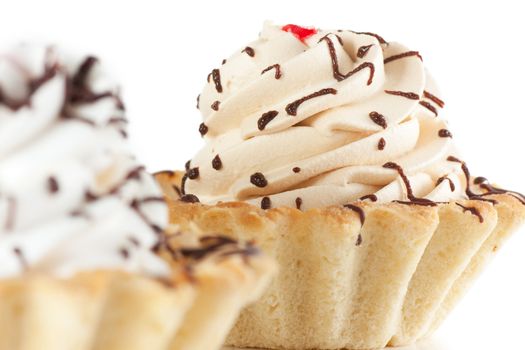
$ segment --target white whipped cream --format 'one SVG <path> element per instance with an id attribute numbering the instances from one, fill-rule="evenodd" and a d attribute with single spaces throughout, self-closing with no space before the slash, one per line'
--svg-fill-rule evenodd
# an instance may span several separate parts
<path id="1" fill-rule="evenodd" d="M 138 165 L 128 147 L 126 139 L 126 121 L 117 86 L 113 83 L 97 60 L 89 57 L 71 57 L 55 49 L 36 46 L 23 45 L 0 52 L 0 278 L 15 276 L 28 271 L 40 271 L 61 276 L 69 276 L 79 271 L 99 269 L 116 269 L 154 275 L 163 275 L 168 272 L 167 266 L 149 250 L 157 240 L 158 231 L 166 227 L 168 218 L 165 203 L 160 200 L 161 194 L 153 179 Z"/>
<path id="2" fill-rule="evenodd" d="M 288 206 L 304 209 L 349 203 L 372 193 L 381 202 L 409 199 L 407 188 L 396 170 L 382 167 L 386 162 L 394 162 L 402 167 L 410 182 L 414 196 L 435 201 L 447 201 L 465 197 L 466 182 L 459 163 L 447 161 L 447 157 L 456 154 L 450 137 L 443 137 L 448 124 L 439 115 L 443 106 L 437 87 L 425 69 L 420 55 L 395 42 L 386 43 L 375 35 L 345 31 L 320 30 L 303 41 L 278 26 L 266 24 L 257 40 L 240 49 L 210 76 L 199 100 L 199 107 L 208 130 L 205 136 L 207 144 L 191 161 L 190 168 L 198 168 L 198 177 L 187 178 L 184 192 L 196 195 L 201 202 L 213 204 L 222 201 L 246 201 L 260 206 L 264 199 L 271 207 Z M 252 174 L 261 173 L 268 184 L 258 186 L 253 183 Z M 316 96 L 299 103 L 292 103 L 313 94 Z M 274 118 L 265 124 L 263 115 Z M 445 175 L 449 180 L 439 181 Z"/>

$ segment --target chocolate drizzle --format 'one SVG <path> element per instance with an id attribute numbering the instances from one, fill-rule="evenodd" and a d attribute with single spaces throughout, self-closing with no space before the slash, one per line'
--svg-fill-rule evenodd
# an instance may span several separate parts
<path id="1" fill-rule="evenodd" d="M 303 204 L 302 198 L 298 197 L 295 200 L 296 208 L 300 210 L 301 210 L 302 202 Z"/>
<path id="2" fill-rule="evenodd" d="M 211 108 L 212 109 L 215 111 L 218 111 L 219 110 L 220 102 L 221 101 L 216 101 L 212 103 Z"/>
<path id="3" fill-rule="evenodd" d="M 218 154 L 213 158 L 212 162 L 212 166 L 215 170 L 219 170 L 222 169 L 222 162 Z"/>
<path id="4" fill-rule="evenodd" d="M 430 111 L 436 116 L 438 116 L 438 112 L 436 108 L 433 105 L 426 101 L 419 101 L 419 104 L 424 107 Z"/>
<path id="5" fill-rule="evenodd" d="M 343 207 L 349 209 L 357 213 L 359 217 L 361 225 L 364 225 L 365 219 L 365 214 L 364 210 L 360 207 L 352 204 L 347 204 Z"/>
<path id="6" fill-rule="evenodd" d="M 12 197 L 8 197 L 7 200 L 7 207 L 6 220 L 4 225 L 4 229 L 8 232 L 13 230 L 15 225 L 16 212 L 17 208 L 17 203 L 16 199 Z"/>
<path id="7" fill-rule="evenodd" d="M 361 200 L 365 200 L 367 199 L 371 201 L 372 202 L 376 202 L 378 199 L 376 195 L 374 194 L 371 194 L 363 196 L 359 199 Z"/>
<path id="8" fill-rule="evenodd" d="M 241 52 L 246 53 L 248 56 L 253 57 L 254 57 L 255 53 L 254 49 L 251 47 L 248 46 L 244 48 Z"/>
<path id="9" fill-rule="evenodd" d="M 198 203 L 200 202 L 199 198 L 195 195 L 191 194 L 184 194 L 184 195 L 180 197 L 180 201 L 188 203 Z"/>
<path id="10" fill-rule="evenodd" d="M 449 183 L 450 188 L 451 192 L 454 192 L 455 190 L 455 185 L 453 181 L 445 175 L 439 178 L 436 183 L 436 186 L 440 185 L 443 181 L 447 180 Z"/>
<path id="11" fill-rule="evenodd" d="M 215 85 L 216 90 L 218 93 L 222 93 L 223 91 L 222 84 L 221 86 L 221 81 L 220 70 L 218 69 L 213 69 L 211 73 L 211 76 Z"/>
<path id="12" fill-rule="evenodd" d="M 429 99 L 435 103 L 441 108 L 443 108 L 445 104 L 444 101 L 443 101 L 434 95 L 429 92 L 425 90 L 424 93 L 424 97 Z"/>
<path id="13" fill-rule="evenodd" d="M 88 77 L 98 60 L 96 57 L 88 56 L 80 65 L 75 74 L 71 78 L 67 80 L 66 89 L 66 103 L 63 110 L 63 118 L 75 118 L 75 116 L 70 115 L 67 109 L 67 103 L 72 104 L 78 104 L 93 103 L 104 98 L 113 98 L 117 106 L 120 110 L 124 110 L 124 106 L 119 96 L 110 91 L 99 93 L 92 92 L 88 85 Z"/>
<path id="14" fill-rule="evenodd" d="M 386 146 L 386 142 L 384 138 L 380 138 L 380 139 L 377 146 L 378 150 L 384 150 L 385 146 Z"/>
<path id="15" fill-rule="evenodd" d="M 275 79 L 280 79 L 282 76 L 281 69 L 279 64 L 274 64 L 264 69 L 261 73 L 261 75 L 273 69 L 275 69 Z"/>
<path id="16" fill-rule="evenodd" d="M 39 77 L 28 81 L 27 85 L 29 92 L 28 96 L 23 99 L 19 101 L 14 100 L 10 98 L 4 93 L 0 86 L 0 104 L 5 106 L 12 111 L 15 112 L 22 108 L 26 106 L 30 106 L 32 97 L 36 91 L 40 87 L 50 80 L 55 77 L 59 70 L 57 63 L 46 62 L 43 74 Z M 49 49 L 48 52 L 49 55 Z"/>
<path id="17" fill-rule="evenodd" d="M 261 203 L 260 205 L 263 210 L 266 210 L 271 208 L 271 202 L 270 198 L 265 196 L 265 197 L 262 198 Z"/>
<path id="18" fill-rule="evenodd" d="M 263 115 L 258 119 L 257 123 L 259 131 L 260 130 L 264 130 L 268 123 L 270 123 L 278 114 L 278 112 L 274 110 L 261 114 Z"/>
<path id="19" fill-rule="evenodd" d="M 59 186 L 58 182 L 55 177 L 52 177 L 52 176 L 48 178 L 47 183 L 47 188 L 49 192 L 49 193 L 54 194 L 58 192 L 59 190 Z"/>
<path id="20" fill-rule="evenodd" d="M 234 240 L 225 236 L 204 236 L 199 239 L 200 247 L 192 248 L 185 248 L 175 249 L 169 245 L 169 237 L 162 238 L 154 247 L 154 251 L 158 252 L 163 249 L 172 255 L 173 260 L 179 260 L 184 259 L 192 261 L 199 261 L 213 254 L 218 254 L 216 255 L 222 258 L 234 255 L 240 255 L 245 259 L 250 256 L 254 256 L 260 253 L 259 249 L 251 242 L 246 243 L 245 245 L 241 246 Z M 191 264 L 189 267 L 191 272 Z"/>
<path id="21" fill-rule="evenodd" d="M 450 131 L 446 129 L 440 129 L 438 132 L 438 136 L 444 138 L 452 138 L 452 135 Z"/>
<path id="22" fill-rule="evenodd" d="M 390 90 L 385 90 L 385 93 L 397 96 L 405 97 L 405 98 L 413 100 L 419 100 L 420 98 L 420 96 L 418 94 L 411 92 L 396 91 Z"/>
<path id="23" fill-rule="evenodd" d="M 380 36 L 377 34 L 370 32 L 358 32 L 352 31 L 354 34 L 363 35 L 373 36 L 374 37 L 378 40 L 380 44 L 388 44 L 388 42 Z"/>
<path id="24" fill-rule="evenodd" d="M 430 206 L 434 206 L 437 204 L 430 200 L 423 198 L 419 198 L 414 195 L 410 182 L 404 171 L 401 166 L 393 162 L 389 162 L 385 164 L 384 163 L 383 168 L 392 169 L 396 170 L 401 178 L 405 186 L 409 202 L 401 201 L 395 201 L 404 204 L 410 204 Z"/>
<path id="25" fill-rule="evenodd" d="M 373 122 L 385 129 L 387 128 L 387 124 L 386 120 L 384 116 L 375 111 L 373 111 L 369 113 L 369 116 Z"/>
<path id="26" fill-rule="evenodd" d="M 298 115 L 297 114 L 297 110 L 300 105 L 308 100 L 321 96 L 330 94 L 334 95 L 337 94 L 337 90 L 336 90 L 332 88 L 325 88 L 297 100 L 287 105 L 285 109 L 288 114 L 294 116 Z"/>
<path id="27" fill-rule="evenodd" d="M 155 202 L 160 203 L 165 203 L 164 198 L 162 197 L 147 197 L 142 199 L 135 199 L 131 202 L 130 206 L 145 223 L 157 234 L 162 233 L 163 229 L 151 221 L 141 209 L 141 205 L 143 204 Z"/>
<path id="28" fill-rule="evenodd" d="M 362 237 L 361 233 L 359 233 L 355 243 L 356 246 L 360 246 L 362 243 Z"/>
<path id="29" fill-rule="evenodd" d="M 417 56 L 421 61 L 422 59 L 422 58 L 418 51 L 409 51 L 400 54 L 394 55 L 384 59 L 384 64 L 390 63 L 390 62 L 401 59 L 406 57 Z"/>
<path id="30" fill-rule="evenodd" d="M 207 126 L 203 123 L 202 122 L 199 126 L 199 132 L 201 135 L 202 136 L 206 135 L 209 130 Z"/>
<path id="31" fill-rule="evenodd" d="M 357 57 L 360 58 L 364 58 L 367 54 L 369 50 L 373 45 L 374 44 L 369 44 L 371 45 L 367 45 L 359 47 L 357 53 Z"/>
<path id="32" fill-rule="evenodd" d="M 265 177 L 262 173 L 258 172 L 256 172 L 250 176 L 250 182 L 254 185 L 261 188 L 266 187 L 268 183 Z"/>
<path id="33" fill-rule="evenodd" d="M 455 204 L 461 207 L 465 213 L 466 212 L 468 211 L 472 214 L 478 217 L 478 218 L 481 224 L 484 220 L 483 217 L 477 208 L 473 207 L 468 207 L 456 202 Z"/>
<path id="34" fill-rule="evenodd" d="M 485 196 L 493 194 L 499 194 L 506 193 L 513 194 L 511 193 L 517 194 L 516 198 L 525 205 L 525 197 L 517 192 L 509 191 L 493 188 L 495 187 L 490 186 L 492 190 L 488 190 L 486 193 L 480 194 L 473 193 L 470 187 L 470 172 L 465 162 L 453 156 L 448 156 L 447 161 L 455 162 L 460 164 L 466 180 L 466 188 L 465 192 L 468 198 L 474 200 L 486 201 L 496 205 L 497 201 L 496 200 L 483 198 Z"/>
<path id="35" fill-rule="evenodd" d="M 370 62 L 365 62 L 360 65 L 354 69 L 345 74 L 342 74 L 339 69 L 338 60 L 333 42 L 328 36 L 324 37 L 320 39 L 326 41 L 331 59 L 333 74 L 334 78 L 338 81 L 341 81 L 346 79 L 366 68 L 370 69 L 370 74 L 367 83 L 369 86 L 373 81 L 375 70 L 375 66 Z"/>

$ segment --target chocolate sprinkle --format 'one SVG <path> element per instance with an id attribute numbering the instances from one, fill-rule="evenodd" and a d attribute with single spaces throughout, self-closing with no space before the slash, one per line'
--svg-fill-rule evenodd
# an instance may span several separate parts
<path id="1" fill-rule="evenodd" d="M 52 176 L 48 178 L 47 183 L 47 188 L 50 193 L 53 194 L 57 193 L 59 190 L 59 186 L 58 182 L 55 177 L 52 177 Z"/>
<path id="2" fill-rule="evenodd" d="M 130 254 L 128 250 L 129 249 L 123 248 L 122 247 L 119 251 L 120 255 L 124 258 L 123 259 L 127 260 L 129 258 Z"/>
<path id="3" fill-rule="evenodd" d="M 198 95 L 196 100 L 197 100 L 196 108 L 199 109 L 200 107 L 200 94 Z"/>
<path id="4" fill-rule="evenodd" d="M 254 49 L 250 47 L 247 46 L 247 47 L 240 52 L 243 52 L 247 54 L 251 57 L 254 57 L 255 53 Z"/>
<path id="5" fill-rule="evenodd" d="M 445 104 L 442 100 L 429 92 L 425 90 L 424 93 L 424 97 L 428 98 L 429 99 L 435 103 L 441 108 L 443 108 Z"/>
<path id="6" fill-rule="evenodd" d="M 359 220 L 360 218 L 361 225 L 363 225 L 365 221 L 365 213 L 363 209 L 358 206 L 351 204 L 347 204 L 343 207 L 349 209 L 355 212 L 359 215 Z"/>
<path id="7" fill-rule="evenodd" d="M 286 106 L 286 111 L 289 115 L 296 116 L 297 114 L 297 110 L 300 105 L 306 101 L 317 97 L 330 94 L 335 95 L 337 94 L 337 90 L 336 90 L 332 88 L 325 88 L 297 100 L 291 103 Z"/>
<path id="8" fill-rule="evenodd" d="M 266 179 L 262 173 L 258 172 L 256 172 L 250 176 L 250 182 L 254 185 L 261 188 L 266 187 L 268 183 Z"/>
<path id="9" fill-rule="evenodd" d="M 213 158 L 212 163 L 212 167 L 216 170 L 220 170 L 222 167 L 222 162 L 218 154 Z"/>
<path id="10" fill-rule="evenodd" d="M 260 130 L 264 130 L 268 123 L 270 123 L 278 114 L 278 112 L 274 110 L 261 114 L 263 115 L 258 119 L 257 123 L 259 131 Z"/>
<path id="11" fill-rule="evenodd" d="M 422 58 L 418 51 L 410 51 L 395 55 L 394 55 L 384 59 L 384 64 L 386 64 L 399 59 L 407 57 L 416 56 L 421 60 L 422 60 Z"/>
<path id="12" fill-rule="evenodd" d="M 20 264 L 24 270 L 27 269 L 28 265 L 27 261 L 23 252 L 20 247 L 13 247 L 13 252 L 16 256 L 20 263 Z"/>
<path id="13" fill-rule="evenodd" d="M 363 196 L 359 199 L 361 200 L 365 200 L 368 199 L 373 202 L 376 202 L 378 199 L 376 195 L 374 194 L 370 194 L 368 195 Z"/>
<path id="14" fill-rule="evenodd" d="M 196 167 L 188 170 L 187 174 L 189 179 L 194 180 L 198 178 L 199 178 L 199 169 L 200 168 Z"/>
<path id="15" fill-rule="evenodd" d="M 369 44 L 371 45 L 367 45 L 359 47 L 357 53 L 357 57 L 360 58 L 364 58 L 368 52 L 369 50 L 373 45 L 374 44 Z"/>
<path id="16" fill-rule="evenodd" d="M 218 93 L 222 93 L 223 91 L 223 89 L 221 83 L 220 70 L 218 69 L 213 69 L 211 73 L 211 78 L 212 76 L 215 86 L 216 90 Z"/>
<path id="17" fill-rule="evenodd" d="M 369 113 L 369 116 L 373 122 L 385 129 L 387 128 L 387 123 L 385 117 L 377 112 L 373 111 Z"/>
<path id="18" fill-rule="evenodd" d="M 396 91 L 390 90 L 385 90 L 385 93 L 397 96 L 401 96 L 412 100 L 419 100 L 420 98 L 420 96 L 418 94 L 411 92 Z"/>
<path id="19" fill-rule="evenodd" d="M 320 39 L 326 41 L 331 59 L 333 74 L 334 78 L 338 81 L 344 80 L 350 77 L 360 71 L 366 68 L 370 68 L 370 73 L 369 78 L 366 85 L 370 85 L 372 83 L 375 71 L 375 67 L 372 63 L 368 62 L 363 63 L 354 69 L 343 75 L 339 70 L 338 60 L 333 42 L 328 36 L 324 37 Z"/>
<path id="20" fill-rule="evenodd" d="M 209 130 L 207 126 L 203 123 L 202 122 L 199 126 L 199 131 L 201 135 L 202 136 L 206 135 Z"/>
<path id="21" fill-rule="evenodd" d="M 295 173 L 299 173 L 301 170 L 301 168 L 299 167 L 295 167 L 291 170 Z"/>
<path id="22" fill-rule="evenodd" d="M 478 217 L 481 224 L 484 220 L 483 217 L 477 208 L 473 207 L 468 207 L 456 202 L 455 204 L 461 207 L 465 213 L 466 212 L 468 211 L 472 214 Z"/>
<path id="23" fill-rule="evenodd" d="M 440 129 L 438 132 L 438 136 L 444 138 L 449 137 L 447 138 L 452 138 L 452 135 L 450 131 L 446 129 Z"/>
<path id="24" fill-rule="evenodd" d="M 386 142 L 384 138 L 380 138 L 379 142 L 378 143 L 378 150 L 384 150 L 385 146 L 386 146 Z"/>
<path id="25" fill-rule="evenodd" d="M 261 201 L 261 208 L 265 210 L 270 209 L 271 207 L 271 201 L 269 197 L 263 197 Z"/>
<path id="26" fill-rule="evenodd" d="M 129 241 L 136 247 L 140 247 L 141 245 L 139 241 L 136 237 L 132 236 L 129 236 L 128 238 L 128 242 Z"/>
<path id="27" fill-rule="evenodd" d="M 426 101 L 420 101 L 419 104 L 431 111 L 435 116 L 438 116 L 438 112 L 436 108 L 428 102 Z"/>
<path id="28" fill-rule="evenodd" d="M 190 169 L 191 167 L 191 160 L 188 160 L 185 164 L 185 169 L 187 173 Z"/>
<path id="29" fill-rule="evenodd" d="M 179 199 L 183 202 L 190 203 L 199 203 L 200 201 L 198 197 L 192 194 L 185 194 Z"/>
<path id="30" fill-rule="evenodd" d="M 227 60 L 228 59 L 223 59 L 221 63 L 222 63 L 222 65 L 226 64 Z"/>
<path id="31" fill-rule="evenodd" d="M 211 107 L 214 111 L 218 111 L 219 109 L 220 101 L 216 101 L 212 103 Z"/>
<path id="32" fill-rule="evenodd" d="M 261 73 L 261 75 L 273 69 L 275 69 L 275 79 L 280 79 L 282 76 L 281 70 L 279 64 L 274 64 L 264 69 Z"/>
<path id="33" fill-rule="evenodd" d="M 302 198 L 298 197 L 295 200 L 296 208 L 300 210 L 301 208 L 302 202 L 303 204 Z"/>

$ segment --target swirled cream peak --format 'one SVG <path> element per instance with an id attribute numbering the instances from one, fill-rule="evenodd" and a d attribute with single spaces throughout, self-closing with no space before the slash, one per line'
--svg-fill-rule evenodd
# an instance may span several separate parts
<path id="1" fill-rule="evenodd" d="M 95 57 L 71 57 L 53 48 L 24 45 L 0 52 L 0 277 L 4 278 L 30 271 L 40 271 L 66 277 L 80 270 L 116 269 L 157 275 L 167 273 L 167 268 L 149 249 L 156 241 L 156 236 L 167 224 L 166 208 L 155 182 L 134 159 L 128 148 L 126 137 L 126 120 L 118 89 Z"/>
<path id="2" fill-rule="evenodd" d="M 191 160 L 185 183 L 185 192 L 195 195 L 204 203 L 238 200 L 251 202 L 264 208 L 288 206 L 304 209 L 347 203 L 361 199 L 383 202 L 396 200 L 413 202 L 422 198 L 435 201 L 445 201 L 465 197 L 466 182 L 459 163 L 446 160 L 454 152 L 452 136 L 440 114 L 444 104 L 432 79 L 425 69 L 421 54 L 398 43 L 384 41 L 379 35 L 343 30 L 321 30 L 266 24 L 257 40 L 243 47 L 209 75 L 207 83 L 199 98 L 199 107 L 204 119 L 200 129 L 206 140 L 206 146 Z"/>

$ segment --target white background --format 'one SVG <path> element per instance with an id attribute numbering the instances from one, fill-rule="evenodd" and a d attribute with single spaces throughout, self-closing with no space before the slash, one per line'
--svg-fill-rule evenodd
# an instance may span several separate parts
<path id="1" fill-rule="evenodd" d="M 269 19 L 282 24 L 289 23 L 376 32 L 389 41 L 399 41 L 421 53 L 427 66 L 440 84 L 447 109 L 442 113 L 450 122 L 454 137 L 473 173 L 495 180 L 502 186 L 525 191 L 524 172 L 525 82 L 525 12 L 519 8 L 520 1 L 461 2 L 429 1 L 284 1 L 152 1 L 44 1 L 0 0 L 0 46 L 26 39 L 50 42 L 98 55 L 111 67 L 124 86 L 124 95 L 131 123 L 131 139 L 139 156 L 151 171 L 180 168 L 202 145 L 197 129 L 201 119 L 194 102 L 210 70 L 219 65 L 221 60 L 256 38 L 264 20 Z M 418 350 L 495 349 L 525 349 L 521 336 L 525 329 L 525 253 L 525 228 L 513 238 L 430 343 L 413 347 Z"/>

